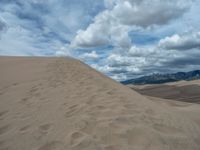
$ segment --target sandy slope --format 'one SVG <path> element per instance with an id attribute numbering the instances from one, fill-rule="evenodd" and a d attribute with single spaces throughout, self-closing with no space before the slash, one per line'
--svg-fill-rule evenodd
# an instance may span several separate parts
<path id="1" fill-rule="evenodd" d="M 128 88 L 106 77 L 80 62 L 69 58 L 28 58 L 6 57 L 0 57 L 0 68 L 1 72 L 0 77 L 0 149 L 3 150 L 146 150 L 200 150 L 200 106 L 195 104 L 188 104 L 164 102 L 158 99 L 146 98 Z"/>
<path id="2" fill-rule="evenodd" d="M 200 104 L 200 80 L 194 80 L 192 81 L 182 81 L 169 83 L 163 84 L 145 85 L 127 85 L 130 87 L 143 95 L 145 95 L 162 98 L 174 100 L 185 102 L 198 103 Z"/>

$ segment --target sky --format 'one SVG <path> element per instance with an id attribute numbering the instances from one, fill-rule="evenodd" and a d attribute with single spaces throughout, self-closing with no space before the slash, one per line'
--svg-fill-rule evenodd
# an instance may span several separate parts
<path id="1" fill-rule="evenodd" d="M 0 55 L 13 56 L 54 56 L 58 57 L 69 56 L 82 60 L 87 64 L 114 79 L 118 81 L 121 81 L 155 73 L 171 73 L 181 71 L 187 71 L 200 69 L 200 0 L 25 0 L 0 0 Z"/>

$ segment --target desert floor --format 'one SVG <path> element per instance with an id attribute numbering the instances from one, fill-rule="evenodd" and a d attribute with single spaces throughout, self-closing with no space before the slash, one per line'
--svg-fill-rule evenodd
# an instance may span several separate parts
<path id="1" fill-rule="evenodd" d="M 161 98 L 168 99 L 185 102 L 196 103 L 200 104 L 200 80 L 194 80 L 192 81 L 185 81 L 173 82 L 165 84 L 146 85 L 127 85 L 130 87 L 141 94 L 144 95 Z"/>

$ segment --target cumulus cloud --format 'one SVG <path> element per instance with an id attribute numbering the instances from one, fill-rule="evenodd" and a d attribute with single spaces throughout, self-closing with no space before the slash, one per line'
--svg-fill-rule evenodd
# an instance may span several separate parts
<path id="1" fill-rule="evenodd" d="M 142 1 L 134 0 L 106 0 L 105 3 L 107 9 L 96 16 L 92 24 L 89 25 L 86 30 L 82 30 L 78 31 L 76 36 L 72 42 L 74 46 L 87 48 L 92 47 L 96 47 L 110 44 L 116 46 L 124 48 L 125 47 L 130 47 L 131 43 L 131 40 L 128 34 L 132 29 L 134 27 L 146 28 L 155 25 L 162 25 L 166 24 L 170 21 L 177 18 L 182 16 L 185 13 L 189 6 L 188 1 L 182 0 L 174 1 L 170 0 L 166 1 L 158 0 L 140 0 Z"/>
<path id="2" fill-rule="evenodd" d="M 0 14 L 5 20 L 6 24 L 9 28 L 9 30 L 1 35 L 0 46 L 0 55 L 56 55 L 60 53 L 67 53 L 60 49 L 70 42 L 78 30 L 87 26 L 95 15 L 103 8 L 103 3 L 99 0 L 94 1 L 92 0 L 83 1 L 75 0 L 74 1 L 64 0 L 59 1 L 55 0 L 10 0 L 8 1 L 4 0 L 0 2 Z M 4 29 L 5 25 L 0 20 L 0 30 Z M 12 47 L 9 45 L 13 45 Z"/>
<path id="3" fill-rule="evenodd" d="M 65 45 L 64 45 L 58 48 L 57 49 L 55 53 L 55 55 L 59 57 L 60 56 L 72 56 L 71 47 L 70 49 L 68 44 L 67 44 Z"/>
<path id="4" fill-rule="evenodd" d="M 105 27 L 108 26 L 104 24 L 106 23 L 99 22 L 97 21 L 96 23 L 90 24 L 88 28 L 85 31 L 81 30 L 78 31 L 76 36 L 73 42 L 72 41 L 72 45 L 79 47 L 87 48 L 88 47 L 95 47 L 99 46 L 106 45 L 109 43 L 109 40 L 107 36 L 108 30 L 109 29 Z M 96 20 L 98 20 L 98 17 L 96 17 Z"/>
<path id="5" fill-rule="evenodd" d="M 132 75 L 132 77 L 141 73 L 142 73 L 143 66 L 144 67 L 150 64 L 151 61 L 146 57 L 131 55 L 128 50 L 126 52 L 122 51 L 114 52 L 109 55 L 104 62 L 104 64 L 100 65 L 96 65 L 95 68 L 117 80 L 124 80 L 128 78 L 128 74 L 131 73 Z"/>
<path id="6" fill-rule="evenodd" d="M 169 50 L 188 50 L 196 48 L 200 48 L 200 32 L 196 32 L 192 33 L 189 33 L 180 35 L 176 34 L 172 36 L 164 38 L 165 39 L 160 40 L 159 45 L 160 48 L 163 48 Z"/>
<path id="7" fill-rule="evenodd" d="M 131 0 L 127 1 L 119 1 L 119 2 L 115 7 L 114 5 L 113 12 L 114 16 L 116 16 L 122 24 L 129 25 L 135 25 L 145 27 L 147 27 L 151 25 L 162 25 L 167 23 L 171 20 L 179 17 L 182 16 L 186 9 L 187 9 L 188 5 L 185 5 L 186 1 L 179 1 L 181 0 L 176 1 L 172 1 L 168 0 L 169 1 L 155 0 L 144 0 L 138 1 L 134 0 Z"/>
<path id="8" fill-rule="evenodd" d="M 140 57 L 152 55 L 156 54 L 156 52 L 154 48 L 150 47 L 138 47 L 133 45 L 127 52 L 127 55 L 136 57 Z"/>
<path id="9" fill-rule="evenodd" d="M 169 38 L 164 38 L 160 40 L 157 44 L 150 46 L 137 46 L 133 45 L 130 49 L 127 49 L 115 51 L 109 55 L 105 61 L 105 64 L 98 66 L 94 66 L 99 70 L 110 76 L 115 79 L 120 81 L 132 78 L 143 75 L 147 75 L 153 73 L 165 73 L 183 71 L 188 71 L 194 69 L 200 68 L 200 55 L 199 48 L 198 44 L 194 44 L 199 42 L 196 41 L 199 41 L 197 37 L 199 36 L 199 32 L 194 32 L 189 35 L 187 34 L 179 36 L 177 39 L 172 36 Z M 164 42 L 162 41 L 172 41 L 172 43 L 167 43 L 169 48 L 174 47 L 174 40 L 177 44 L 181 40 L 181 47 L 179 44 L 179 49 L 177 45 L 174 51 L 163 48 Z M 193 41 L 194 43 L 189 46 L 187 41 Z M 188 51 L 180 51 L 180 48 L 185 50 L 188 49 Z M 192 47 L 192 51 L 191 48 Z"/>
<path id="10" fill-rule="evenodd" d="M 89 60 L 95 60 L 99 58 L 99 55 L 95 52 L 97 51 L 93 51 L 89 53 L 84 53 L 84 54 L 80 56 L 80 58 L 86 61 Z"/>

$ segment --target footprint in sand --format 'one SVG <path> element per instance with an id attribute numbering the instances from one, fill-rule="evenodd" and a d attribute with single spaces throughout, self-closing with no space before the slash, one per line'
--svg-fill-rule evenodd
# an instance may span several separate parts
<path id="1" fill-rule="evenodd" d="M 34 86 L 29 90 L 29 94 L 33 97 L 37 97 L 41 95 L 40 94 L 39 90 L 40 90 L 39 86 Z"/>
<path id="2" fill-rule="evenodd" d="M 106 107 L 102 105 L 97 105 L 96 108 L 100 110 L 104 110 Z"/>
<path id="3" fill-rule="evenodd" d="M 27 102 L 29 98 L 30 97 L 24 97 L 26 98 L 22 98 L 21 101 L 22 102 Z"/>
<path id="4" fill-rule="evenodd" d="M 121 150 L 123 148 L 119 147 L 119 145 L 108 145 L 103 148 L 106 150 Z"/>
<path id="5" fill-rule="evenodd" d="M 30 89 L 30 93 L 33 93 L 37 91 L 38 90 L 37 86 L 35 86 Z"/>
<path id="6" fill-rule="evenodd" d="M 27 130 L 28 128 L 29 130 L 30 125 L 27 125 L 19 129 L 19 131 L 23 132 Z"/>
<path id="7" fill-rule="evenodd" d="M 86 128 L 88 124 L 89 123 L 85 120 L 81 120 L 77 122 L 74 124 L 74 125 L 77 130 L 82 130 Z"/>
<path id="8" fill-rule="evenodd" d="M 62 104 L 65 106 L 68 106 L 68 103 L 66 102 Z"/>
<path id="9" fill-rule="evenodd" d="M 112 95 L 113 95 L 115 91 L 113 90 L 109 90 L 107 93 L 107 94 Z"/>
<path id="10" fill-rule="evenodd" d="M 20 83 L 13 83 L 12 86 L 16 86 Z"/>
<path id="11" fill-rule="evenodd" d="M 70 137 L 70 145 L 76 145 L 74 144 L 79 143 L 80 140 L 85 136 L 84 133 L 76 131 L 72 133 L 71 132 L 69 139 Z"/>
<path id="12" fill-rule="evenodd" d="M 0 118 L 4 117 L 4 115 L 5 115 L 10 111 L 7 110 L 5 111 L 1 111 L 0 114 Z"/>
<path id="13" fill-rule="evenodd" d="M 91 105 L 94 103 L 94 100 L 90 98 L 88 99 L 90 100 L 87 100 L 86 104 Z"/>
<path id="14" fill-rule="evenodd" d="M 148 109 L 144 112 L 147 114 L 152 115 L 156 115 L 155 111 L 152 109 Z"/>
<path id="15" fill-rule="evenodd" d="M 137 105 L 133 104 L 126 104 L 123 106 L 127 109 L 133 109 L 137 108 Z"/>
<path id="16" fill-rule="evenodd" d="M 41 131 L 46 132 L 50 129 L 52 125 L 50 124 L 44 124 L 40 126 L 39 127 L 39 128 Z"/>
<path id="17" fill-rule="evenodd" d="M 1 135 L 9 131 L 10 125 L 3 125 L 5 126 L 1 126 L 0 129 L 0 135 Z"/>
<path id="18" fill-rule="evenodd" d="M 78 106 L 79 105 L 74 105 L 69 107 L 67 112 L 65 113 L 65 117 L 70 117 L 76 113 L 81 109 L 77 108 Z"/>
<path id="19" fill-rule="evenodd" d="M 180 128 L 166 125 L 164 124 L 154 124 L 153 127 L 155 130 L 161 133 L 165 134 L 178 135 L 183 133 L 183 132 Z"/>
<path id="20" fill-rule="evenodd" d="M 0 148 L 4 146 L 5 142 L 4 141 L 0 141 Z"/>
<path id="21" fill-rule="evenodd" d="M 38 140 L 44 139 L 43 138 L 48 136 L 48 133 L 52 126 L 52 124 L 43 124 L 33 130 L 32 133 L 34 138 L 36 138 Z"/>
<path id="22" fill-rule="evenodd" d="M 96 139 L 95 141 L 94 137 L 92 137 L 82 132 L 76 131 L 72 133 L 69 138 L 70 138 L 71 143 L 70 144 L 73 150 L 101 150 L 103 149 L 99 144 L 98 146 Z"/>
<path id="23" fill-rule="evenodd" d="M 40 147 L 38 150 L 66 150 L 67 148 L 62 142 L 56 141 L 51 141 L 53 142 L 49 142 Z"/>
<path id="24" fill-rule="evenodd" d="M 0 141 L 0 150 L 9 150 L 9 148 L 5 146 L 7 145 L 5 141 Z"/>

